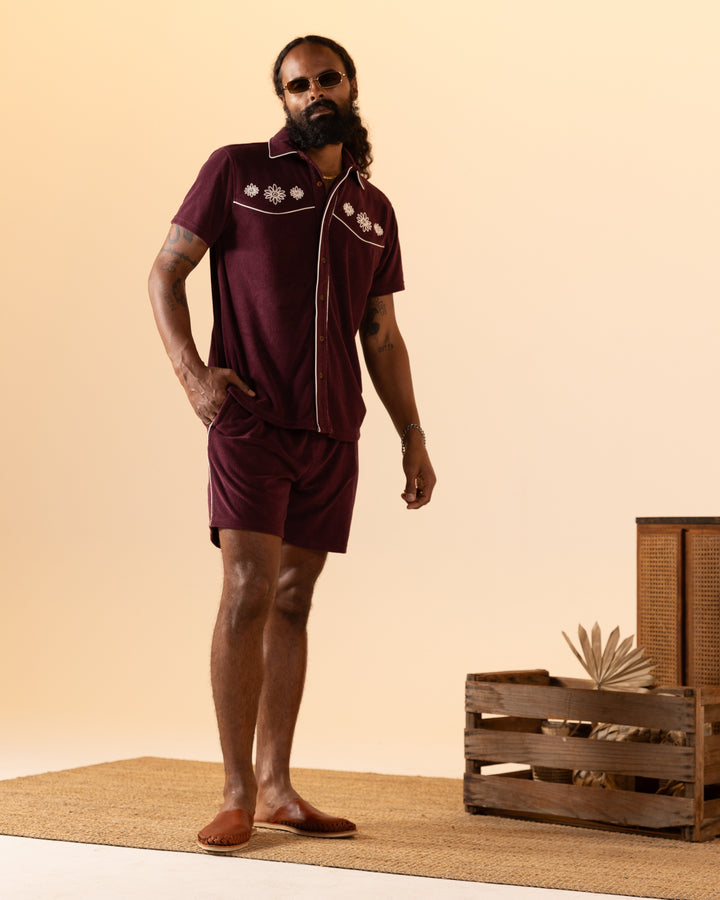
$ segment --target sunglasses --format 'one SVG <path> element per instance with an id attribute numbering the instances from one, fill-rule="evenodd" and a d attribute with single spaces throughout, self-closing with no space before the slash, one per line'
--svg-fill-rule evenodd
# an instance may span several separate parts
<path id="1" fill-rule="evenodd" d="M 334 70 L 329 70 L 314 78 L 304 77 L 295 78 L 289 81 L 283 86 L 283 90 L 293 94 L 298 94 L 303 93 L 309 90 L 314 81 L 320 88 L 327 89 L 337 87 L 347 75 Z"/>

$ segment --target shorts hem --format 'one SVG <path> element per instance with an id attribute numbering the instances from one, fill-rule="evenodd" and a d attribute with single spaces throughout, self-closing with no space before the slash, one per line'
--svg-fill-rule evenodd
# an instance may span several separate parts
<path id="1" fill-rule="evenodd" d="M 302 539 L 296 540 L 292 540 L 277 532 L 264 529 L 241 527 L 234 525 L 209 525 L 211 543 L 216 547 L 220 549 L 219 533 L 220 529 L 229 529 L 243 531 L 253 531 L 262 534 L 266 534 L 270 536 L 279 537 L 284 543 L 304 549 L 320 552 L 344 554 L 347 553 L 348 539 L 344 543 L 320 541 L 314 541 Z"/>

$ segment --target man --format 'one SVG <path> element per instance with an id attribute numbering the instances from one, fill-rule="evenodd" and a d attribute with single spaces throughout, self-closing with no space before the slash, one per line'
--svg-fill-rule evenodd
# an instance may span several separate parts
<path id="1" fill-rule="evenodd" d="M 400 436 L 405 483 L 402 496 L 409 510 L 427 505 L 436 482 L 414 398 L 408 355 L 395 318 L 392 293 L 404 287 L 394 211 L 386 197 L 366 180 L 371 148 L 355 107 L 358 92 L 354 65 L 346 50 L 327 38 L 310 36 L 294 40 L 281 51 L 274 69 L 275 86 L 286 115 L 286 126 L 266 144 L 235 145 L 216 151 L 206 163 L 175 218 L 149 278 L 150 296 L 162 340 L 191 405 L 208 429 L 210 523 L 212 540 L 221 548 L 225 580 L 212 644 L 211 677 L 225 771 L 224 803 L 217 817 L 197 835 L 202 849 L 226 853 L 248 844 L 254 826 L 319 837 L 350 837 L 357 829 L 352 822 L 319 811 L 296 793 L 290 781 L 290 750 L 304 683 L 307 650 L 306 629 L 314 587 L 328 553 L 346 550 L 357 479 L 357 441 L 364 412 L 355 339 L 358 329 L 370 377 Z M 186 279 L 210 246 L 214 323 L 208 366 L 201 360 L 192 336 L 185 289 Z M 256 766 L 252 765 L 253 738 L 256 742 Z"/>

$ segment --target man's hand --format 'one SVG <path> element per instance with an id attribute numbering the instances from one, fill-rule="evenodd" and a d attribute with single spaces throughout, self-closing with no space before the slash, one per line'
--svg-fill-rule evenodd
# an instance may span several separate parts
<path id="1" fill-rule="evenodd" d="M 403 467 L 406 478 L 406 486 L 400 497 L 406 502 L 408 509 L 418 509 L 430 502 L 435 485 L 437 480 L 427 452 L 419 433 L 413 434 L 409 436 L 405 454 L 403 456 Z"/>
<path id="2" fill-rule="evenodd" d="M 196 414 L 207 427 L 212 422 L 226 397 L 229 385 L 234 385 L 250 397 L 256 396 L 255 392 L 231 369 L 206 366 L 196 374 L 186 374 L 183 378 L 184 387 L 189 400 Z"/>

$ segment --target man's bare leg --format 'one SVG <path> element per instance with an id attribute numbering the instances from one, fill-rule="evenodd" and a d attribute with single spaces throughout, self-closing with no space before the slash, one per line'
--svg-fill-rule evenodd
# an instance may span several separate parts
<path id="1" fill-rule="evenodd" d="M 323 813 L 302 799 L 294 789 L 290 777 L 290 757 L 294 732 L 303 691 L 307 660 L 307 625 L 315 584 L 324 566 L 327 554 L 283 544 L 277 593 L 265 627 L 264 646 L 264 677 L 258 714 L 256 771 L 258 790 L 255 820 L 259 827 L 270 827 L 318 837 L 343 837 L 356 832 L 355 825 L 347 820 Z"/>
<path id="2" fill-rule="evenodd" d="M 283 544 L 276 597 L 271 607 L 264 633 L 264 678 L 260 701 L 257 730 L 257 754 L 256 773 L 258 784 L 257 818 L 262 819 L 290 800 L 298 797 L 291 784 L 289 767 L 293 737 L 303 692 L 307 662 L 307 626 L 315 584 L 324 566 L 328 554 Z"/>
<path id="3" fill-rule="evenodd" d="M 212 643 L 211 666 L 212 685 L 225 771 L 224 803 L 221 810 L 242 809 L 254 814 L 257 786 L 252 764 L 252 749 L 263 677 L 263 633 L 276 589 L 280 563 L 282 541 L 279 537 L 251 532 L 221 529 L 220 536 L 224 570 L 223 591 Z"/>

